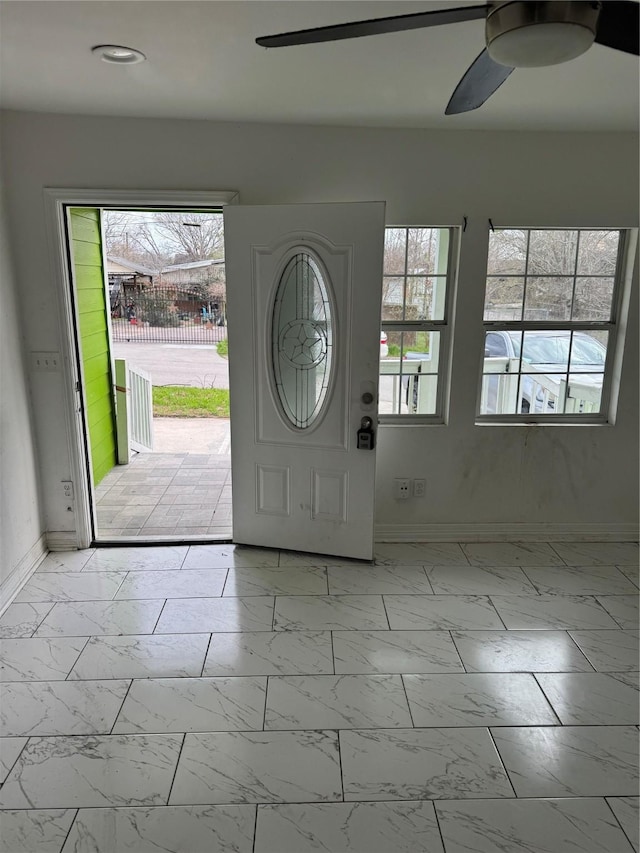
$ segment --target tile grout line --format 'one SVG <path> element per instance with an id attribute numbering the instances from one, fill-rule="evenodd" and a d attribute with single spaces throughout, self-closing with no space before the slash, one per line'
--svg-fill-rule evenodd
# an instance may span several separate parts
<path id="1" fill-rule="evenodd" d="M 427 570 L 429 566 L 427 565 L 422 565 L 421 567 L 424 573 L 432 595 L 436 595 L 433 585 L 429 576 Z"/>
<path id="2" fill-rule="evenodd" d="M 332 675 L 337 675 L 336 668 L 335 654 L 334 643 L 334 638 L 333 636 L 334 632 L 332 628 L 329 632 L 330 638 L 331 649 L 332 659 L 333 671 Z"/>
<path id="3" fill-rule="evenodd" d="M 463 668 L 463 674 L 470 674 L 470 671 L 468 670 L 463 658 L 457 645 L 453 630 L 449 630 L 449 634 L 461 664 Z"/>
<path id="4" fill-rule="evenodd" d="M 387 620 L 388 629 L 389 631 L 393 630 L 391 627 L 386 603 L 385 596 L 383 593 L 380 597 L 381 597 L 382 602 L 386 620 Z"/>
<path id="5" fill-rule="evenodd" d="M 80 809 L 79 807 L 75 809 L 75 813 L 71 822 L 69 828 L 67 832 L 60 848 L 60 853 L 61 853 L 66 844 L 69 837 L 72 829 L 75 824 L 79 814 Z"/>
<path id="6" fill-rule="evenodd" d="M 564 727 L 564 724 L 557 713 L 553 704 L 547 695 L 542 685 L 538 679 L 537 675 L 548 674 L 546 673 L 537 673 L 532 671 L 530 674 L 534 679 L 539 688 L 557 720 L 560 727 Z M 561 673 L 564 675 L 567 673 Z M 588 675 L 590 673 L 585 673 Z"/>
<path id="7" fill-rule="evenodd" d="M 416 727 L 410 703 L 408 697 L 406 686 L 404 679 L 405 675 L 400 673 L 400 678 L 404 693 L 407 704 L 409 715 L 413 729 L 416 729 Z"/>
<path id="8" fill-rule="evenodd" d="M 145 636 L 151 636 L 155 635 L 156 628 L 157 628 L 161 617 L 169 599 L 165 598 L 158 614 L 157 618 L 151 631 Z M 136 636 L 134 633 L 129 635 L 122 635 L 125 636 Z"/>
<path id="9" fill-rule="evenodd" d="M 200 674 L 199 678 L 204 678 L 204 672 L 206 665 L 207 658 L 211 644 L 213 635 L 212 631 L 209 636 L 209 641 L 208 639 L 207 645 L 204 656 Z"/>
<path id="10" fill-rule="evenodd" d="M 70 681 L 69 677 L 77 664 L 80 658 L 89 644 L 93 636 L 91 635 L 86 638 L 86 639 L 74 662 L 67 673 L 64 679 L 60 679 L 63 681 Z M 80 679 L 71 679 L 73 681 Z"/>
<path id="11" fill-rule="evenodd" d="M 221 596 L 218 597 L 223 598 L 230 575 L 231 570 L 230 566 L 225 569 L 225 577 L 220 595 Z"/>
<path id="12" fill-rule="evenodd" d="M 182 739 L 177 759 L 167 797 L 167 801 L 165 805 L 168 806 L 169 804 L 175 781 L 177 775 L 177 771 L 179 763 L 184 747 L 186 739 L 186 732 L 182 734 Z"/>
<path id="13" fill-rule="evenodd" d="M 120 715 L 130 691 L 133 683 L 134 678 L 130 678 L 125 694 L 118 710 L 114 718 L 114 720 L 110 730 L 107 734 L 109 735 L 113 735 L 113 731 Z"/>
<path id="14" fill-rule="evenodd" d="M 609 801 L 609 797 L 605 795 L 601 797 L 605 802 L 611 813 L 615 821 L 620 828 L 625 838 L 629 841 L 631 848 L 635 851 L 638 849 L 627 833 L 619 819 L 617 817 Z"/>
<path id="15" fill-rule="evenodd" d="M 506 625 L 506 624 L 493 601 L 493 596 L 487 594 L 487 600 L 493 609 L 503 626 L 503 630 L 509 630 Z M 501 628 L 496 630 L 502 630 Z"/>
<path id="16" fill-rule="evenodd" d="M 265 695 L 263 711 L 262 720 L 262 732 L 266 731 L 265 727 L 266 723 L 266 712 L 268 697 L 270 682 L 272 676 L 266 675 L 265 691 Z"/>
<path id="17" fill-rule="evenodd" d="M 505 773 L 506 777 L 513 792 L 515 798 L 519 799 L 512 781 L 508 770 L 505 764 L 496 742 L 491 727 L 487 726 L 486 728 L 501 765 Z M 538 728 L 533 726 L 530 728 Z"/>
<path id="18" fill-rule="evenodd" d="M 431 800 L 432 805 L 437 828 L 440 836 L 442 847 L 443 853 L 446 853 L 446 846 L 436 806 L 436 800 Z"/>
<path id="19" fill-rule="evenodd" d="M 29 743 L 32 738 L 33 737 L 28 735 L 22 737 L 26 737 L 26 740 L 9 769 L 7 773 L 4 778 L 4 781 L 0 785 L 0 791 L 2 791 L 10 776 L 13 770 L 16 766 L 21 756 L 29 744 Z M 31 805 L 30 808 L 34 808 Z"/>
<path id="20" fill-rule="evenodd" d="M 259 804 L 256 803 L 255 806 L 254 830 L 253 836 L 252 849 L 252 853 L 255 853 L 256 846 L 257 832 L 257 828 L 258 814 Z"/>
<path id="21" fill-rule="evenodd" d="M 336 730 L 336 742 L 338 753 L 339 770 L 340 776 L 342 796 L 342 802 L 347 802 L 345 798 L 345 790 L 344 772 L 342 760 L 341 741 L 341 730 Z"/>

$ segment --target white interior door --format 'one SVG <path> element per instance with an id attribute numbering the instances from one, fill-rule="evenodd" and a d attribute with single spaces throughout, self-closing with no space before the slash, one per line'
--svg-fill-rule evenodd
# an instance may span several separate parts
<path id="1" fill-rule="evenodd" d="M 375 449 L 358 449 L 357 433 L 365 417 L 376 427 L 385 203 L 367 203 L 247 207 L 225 207 L 224 218 L 230 360 L 233 533 L 234 542 L 366 559 L 372 559 L 375 479 Z"/>

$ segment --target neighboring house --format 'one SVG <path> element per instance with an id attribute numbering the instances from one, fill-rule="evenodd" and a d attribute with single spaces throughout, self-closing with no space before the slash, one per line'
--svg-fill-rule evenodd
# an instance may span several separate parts
<path id="1" fill-rule="evenodd" d="M 226 298 L 225 259 L 223 258 L 181 263 L 168 266 L 162 269 L 160 275 L 160 285 L 167 294 L 171 292 L 173 303 L 179 313 L 202 316 L 216 323 L 224 319 Z"/>
<path id="2" fill-rule="evenodd" d="M 111 312 L 119 316 L 124 316 L 127 304 L 135 302 L 136 296 L 141 290 L 154 286 L 158 273 L 140 264 L 121 258 L 107 255 L 107 271 Z"/>
<path id="3" fill-rule="evenodd" d="M 164 285 L 174 284 L 185 285 L 202 284 L 225 283 L 225 263 L 224 259 L 210 259 L 192 262 L 181 263 L 168 266 L 162 269 L 160 275 L 160 282 Z"/>

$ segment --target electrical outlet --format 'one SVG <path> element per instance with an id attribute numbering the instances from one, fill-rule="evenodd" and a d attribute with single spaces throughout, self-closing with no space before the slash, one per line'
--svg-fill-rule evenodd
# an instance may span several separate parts
<path id="1" fill-rule="evenodd" d="M 413 480 L 413 496 L 417 498 L 424 497 L 426 490 L 426 483 L 425 479 L 420 478 Z"/>
<path id="2" fill-rule="evenodd" d="M 411 484 L 411 479 L 397 478 L 395 480 L 395 498 L 404 500 L 410 498 Z"/>
<path id="3" fill-rule="evenodd" d="M 31 359 L 32 369 L 36 371 L 53 372 L 59 371 L 60 367 L 60 356 L 58 352 L 31 352 Z"/>
<path id="4" fill-rule="evenodd" d="M 73 494 L 73 485 L 72 481 L 62 481 L 63 493 L 64 498 L 69 501 L 73 500 L 74 495 Z"/>

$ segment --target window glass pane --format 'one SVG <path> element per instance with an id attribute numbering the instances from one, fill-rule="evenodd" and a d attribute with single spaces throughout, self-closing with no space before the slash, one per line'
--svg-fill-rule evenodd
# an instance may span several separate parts
<path id="1" fill-rule="evenodd" d="M 553 321 L 570 320 L 571 310 L 573 287 L 573 279 L 568 277 L 547 278 L 535 276 L 528 276 L 527 280 L 524 315 L 524 319 L 530 321 L 543 321 L 548 320 Z"/>
<path id="2" fill-rule="evenodd" d="M 381 339 L 386 334 L 386 347 L 381 343 L 380 375 L 379 386 L 379 414 L 398 414 L 402 413 L 401 403 L 402 399 L 401 388 L 401 355 L 404 335 L 400 332 L 394 332 L 383 329 Z"/>
<path id="3" fill-rule="evenodd" d="M 328 291 L 329 284 L 315 260 L 308 254 L 301 252 L 292 257 L 283 272 L 276 293 L 272 322 L 272 366 L 275 385 L 284 414 L 292 425 L 299 429 L 305 429 L 312 425 L 321 412 L 328 393 L 332 361 L 333 339 L 331 306 Z"/>
<path id="4" fill-rule="evenodd" d="M 524 289 L 524 279 L 520 277 L 505 277 L 501 276 L 487 279 L 484 315 L 484 320 L 520 320 L 522 316 L 522 305 Z"/>
<path id="5" fill-rule="evenodd" d="M 577 275 L 613 276 L 616 269 L 620 232 L 616 231 L 581 231 L 580 236 L 577 269 Z"/>
<path id="6" fill-rule="evenodd" d="M 611 314 L 614 282 L 614 278 L 594 277 L 587 278 L 577 277 L 576 282 L 572 316 L 573 320 L 596 320 L 609 321 Z"/>
<path id="7" fill-rule="evenodd" d="M 385 245 L 383 270 L 385 274 L 404 274 L 405 270 L 406 252 L 406 228 L 385 228 Z"/>
<path id="8" fill-rule="evenodd" d="M 448 230 L 432 228 L 409 228 L 408 233 L 407 256 L 407 273 L 411 275 L 423 275 L 442 274 L 446 273 L 448 253 Z"/>
<path id="9" fill-rule="evenodd" d="M 383 278 L 382 299 L 382 320 L 401 320 L 403 317 L 404 293 L 404 277 L 390 277 L 386 276 Z"/>
<path id="10" fill-rule="evenodd" d="M 446 282 L 446 277 L 433 277 L 429 278 L 414 276 L 409 276 L 406 283 L 405 312 L 404 319 L 410 321 L 444 319 Z"/>
<path id="11" fill-rule="evenodd" d="M 564 414 L 566 393 L 567 375 L 563 374 L 520 375 L 520 388 L 519 409 L 520 413 L 552 415 L 557 414 Z"/>
<path id="12" fill-rule="evenodd" d="M 573 274 L 575 270 L 578 232 L 566 230 L 547 230 L 543 231 L 530 231 L 529 252 L 527 271 L 529 275 L 552 275 Z"/>
<path id="13" fill-rule="evenodd" d="M 568 371 L 570 345 L 571 341 L 571 332 L 567 330 L 524 331 L 522 362 L 522 373 L 552 372 L 550 373 L 564 372 Z"/>
<path id="14" fill-rule="evenodd" d="M 381 358 L 380 369 L 379 410 L 380 414 L 436 414 L 436 409 L 437 382 L 440 344 L 440 333 L 423 331 L 413 332 L 386 332 L 382 332 L 387 334 L 387 354 Z"/>
<path id="15" fill-rule="evenodd" d="M 589 373 L 583 374 L 571 373 L 569 377 L 568 397 L 566 403 L 566 413 L 599 414 L 601 406 L 601 399 L 604 376 L 599 373 Z"/>
<path id="16" fill-rule="evenodd" d="M 519 373 L 506 373 L 502 371 L 498 373 L 485 373 L 482 378 L 480 414 L 487 415 L 514 414 L 519 413 L 517 408 Z"/>
<path id="17" fill-rule="evenodd" d="M 526 265 L 527 237 L 527 232 L 522 230 L 500 229 L 491 232 L 489 236 L 488 275 L 502 275 L 511 276 L 524 274 Z"/>
<path id="18" fill-rule="evenodd" d="M 600 373 L 604 371 L 606 361 L 608 332 L 602 331 L 598 333 L 598 339 L 590 333 L 582 332 L 573 332 L 570 362 L 570 370 L 575 371 Z"/>
<path id="19" fill-rule="evenodd" d="M 487 333 L 485 339 L 485 358 L 503 358 L 508 357 L 508 347 L 507 342 L 503 336 L 503 333 L 499 332 Z"/>

